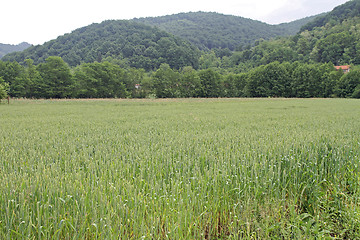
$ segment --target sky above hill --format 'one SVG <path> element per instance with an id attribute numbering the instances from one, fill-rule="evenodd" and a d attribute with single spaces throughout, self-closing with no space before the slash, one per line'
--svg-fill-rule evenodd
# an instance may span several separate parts
<path id="1" fill-rule="evenodd" d="M 15 44 L 25 41 L 35 45 L 44 43 L 66 33 L 68 33 L 80 27 L 86 26 L 92 23 L 98 23 L 104 20 L 115 19 L 129 19 L 143 17 L 148 17 L 161 16 L 183 12 L 197 11 L 214 12 L 244 17 L 262 21 L 271 24 L 275 24 L 292 21 L 324 12 L 330 11 L 335 7 L 349 1 L 347 0 L 231 0 L 224 0 L 220 1 L 208 0 L 200 0 L 196 1 L 192 0 L 171 1 L 163 0 L 133 0 L 129 1 L 107 0 L 64 0 L 60 1 L 38 0 L 12 0 L 10 1 L 5 1 L 1 4 L 0 25 L 0 43 Z"/>

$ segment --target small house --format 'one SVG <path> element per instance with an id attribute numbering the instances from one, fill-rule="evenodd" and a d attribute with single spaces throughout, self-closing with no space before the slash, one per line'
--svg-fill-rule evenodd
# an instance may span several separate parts
<path id="1" fill-rule="evenodd" d="M 345 65 L 341 66 L 335 66 L 336 70 L 341 70 L 345 73 L 348 73 L 350 70 L 350 65 Z"/>

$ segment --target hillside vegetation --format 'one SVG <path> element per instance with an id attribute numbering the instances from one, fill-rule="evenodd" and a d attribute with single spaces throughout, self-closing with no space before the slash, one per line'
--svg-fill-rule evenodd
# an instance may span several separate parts
<path id="1" fill-rule="evenodd" d="M 271 63 L 275 61 L 284 62 L 293 62 L 298 61 L 304 63 L 331 63 L 335 65 L 356 65 L 360 64 L 360 16 L 354 16 L 349 13 L 360 11 L 360 0 L 349 2 L 336 8 L 336 15 L 338 20 L 336 21 L 331 17 L 335 14 L 331 12 L 314 20 L 315 24 L 320 18 L 324 20 L 323 24 L 313 28 L 305 29 L 294 36 L 278 38 L 266 41 L 262 40 L 258 40 L 253 47 L 246 48 L 241 51 L 237 51 L 225 57 L 221 57 L 215 50 L 213 54 L 202 55 L 204 56 L 200 64 L 206 63 L 207 66 L 212 66 L 222 69 L 226 68 L 231 71 L 247 71 L 254 67 Z"/>
<path id="2" fill-rule="evenodd" d="M 328 24 L 335 25 L 333 24 L 338 24 L 350 18 L 356 17 L 360 17 L 360 1 L 356 0 L 351 0 L 346 3 L 339 6 L 335 8 L 329 13 L 328 14 L 317 17 L 315 20 L 308 23 L 304 25 L 301 29 L 301 31 L 309 30 L 310 31 L 317 27 L 323 27 L 327 25 Z"/>
<path id="3" fill-rule="evenodd" d="M 250 66 L 257 66 L 270 63 L 274 61 L 278 61 L 282 62 L 287 61 L 317 62 L 324 63 L 330 62 L 336 65 L 354 64 L 355 65 L 360 64 L 360 17 L 355 17 L 343 21 L 342 23 L 334 25 L 329 24 L 323 27 L 316 28 L 310 31 L 306 30 L 293 37 L 284 38 L 268 41 L 259 41 L 255 47 L 234 53 L 231 58 L 234 64 L 250 64 Z"/>
<path id="4" fill-rule="evenodd" d="M 260 39 L 268 39 L 279 36 L 292 35 L 298 32 L 302 25 L 312 20 L 314 17 L 307 18 L 289 23 L 278 25 L 270 25 L 262 22 L 240 17 L 208 12 L 191 12 L 189 13 L 183 13 L 159 17 L 154 17 L 134 19 L 136 21 L 152 25 L 178 36 L 188 40 L 200 49 L 205 50 L 216 48 L 227 48 L 231 50 L 235 50 L 244 46 L 254 44 L 255 40 Z"/>
<path id="5" fill-rule="evenodd" d="M 227 49 L 232 50 L 241 49 L 248 45 L 253 45 L 256 39 L 269 39 L 273 37 L 294 34 L 300 29 L 300 25 L 311 20 L 312 17 L 276 26 L 245 18 L 213 13 L 198 12 L 196 13 L 184 13 L 161 17 L 136 19 L 129 21 L 122 20 L 112 21 L 105 21 L 99 24 L 93 24 L 73 31 L 41 45 L 31 47 L 23 52 L 10 54 L 4 57 L 3 61 L 13 61 L 22 62 L 26 59 L 32 59 L 36 65 L 42 62 L 50 56 L 59 56 L 71 66 L 76 66 L 82 63 L 89 63 L 106 59 L 116 59 L 120 65 L 152 70 L 158 68 L 161 63 L 166 63 L 177 69 L 184 66 L 198 67 L 199 49 L 203 50 L 216 49 Z"/>
<path id="6" fill-rule="evenodd" d="M 36 65 L 43 62 L 50 56 L 59 56 L 71 66 L 76 66 L 82 63 L 90 63 L 96 61 L 100 62 L 105 59 L 117 59 L 123 64 L 138 68 L 143 68 L 147 70 L 155 69 L 159 67 L 161 63 L 167 63 L 172 67 L 177 69 L 188 65 L 196 68 L 199 55 L 198 49 L 187 42 L 166 32 L 153 27 L 131 21 L 113 20 L 111 21 L 105 21 L 99 24 L 93 24 L 76 30 L 69 34 L 66 34 L 44 44 L 31 47 L 22 52 L 10 54 L 4 57 L 3 61 L 13 61 L 22 62 L 26 59 L 32 59 Z"/>

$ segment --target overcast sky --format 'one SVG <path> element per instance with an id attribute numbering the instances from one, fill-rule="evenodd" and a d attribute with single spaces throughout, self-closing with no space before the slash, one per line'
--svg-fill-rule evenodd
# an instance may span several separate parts
<path id="1" fill-rule="evenodd" d="M 180 0 L 176 1 L 162 0 L 129 0 L 125 1 L 113 0 L 63 0 L 59 1 L 47 0 L 9 0 L 1 2 L 0 25 L 0 43 L 15 44 L 25 41 L 36 45 L 54 39 L 58 36 L 72 31 L 78 28 L 110 19 L 128 19 L 151 16 L 160 16 L 184 12 L 196 11 L 215 12 L 249 18 L 273 24 L 287 22 L 328 11 L 330 11 L 335 7 L 349 1 L 347 0 L 224 0 L 220 1 L 208 0 Z"/>

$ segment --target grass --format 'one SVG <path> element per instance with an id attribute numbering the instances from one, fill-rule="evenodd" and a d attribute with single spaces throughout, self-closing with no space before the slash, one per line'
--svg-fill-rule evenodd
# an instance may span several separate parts
<path id="1" fill-rule="evenodd" d="M 89 100 L 85 101 L 67 100 L 16 100 L 9 105 L 0 104 L 0 239 L 240 239 L 303 239 L 320 238 L 329 239 L 360 238 L 359 172 L 360 140 L 360 104 L 359 100 L 339 99 L 181 99 L 177 100 Z"/>

